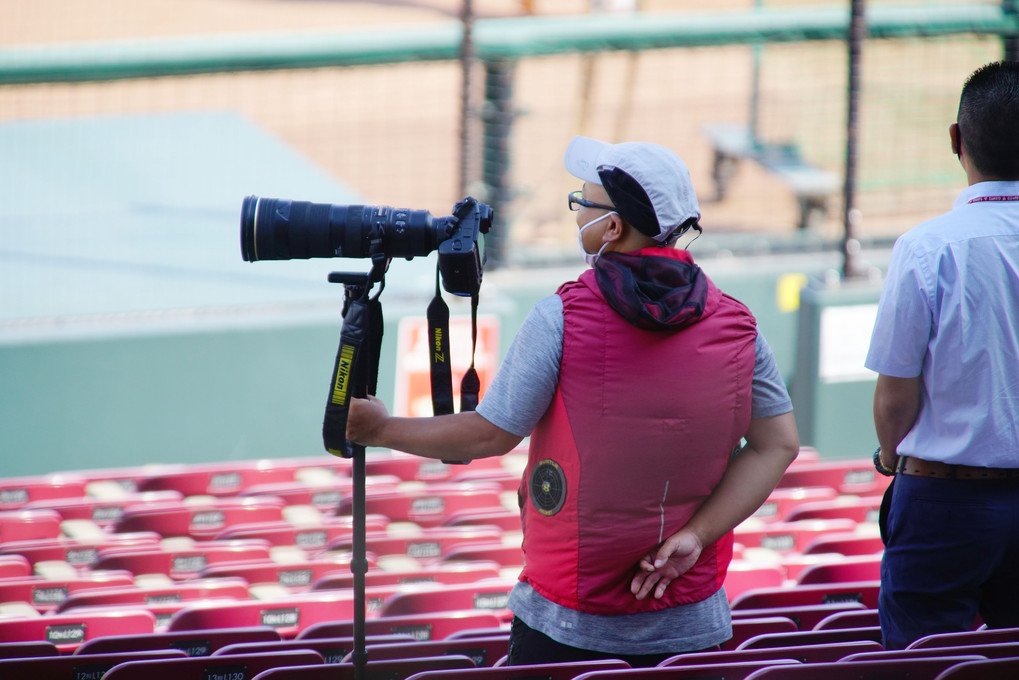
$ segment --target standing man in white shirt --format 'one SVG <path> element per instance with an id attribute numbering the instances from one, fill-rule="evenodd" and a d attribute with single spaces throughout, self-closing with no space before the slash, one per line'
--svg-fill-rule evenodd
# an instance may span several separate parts
<path id="1" fill-rule="evenodd" d="M 865 366 L 879 373 L 874 400 L 874 419 L 880 446 L 874 457 L 879 472 L 896 475 L 890 499 L 881 577 L 880 612 L 885 648 L 898 649 L 927 634 L 971 630 L 978 616 L 991 628 L 1019 627 L 1019 62 L 994 62 L 974 71 L 963 86 L 957 120 L 949 127 L 951 147 L 965 170 L 969 186 L 959 195 L 951 211 L 916 227 L 896 240 Z"/>

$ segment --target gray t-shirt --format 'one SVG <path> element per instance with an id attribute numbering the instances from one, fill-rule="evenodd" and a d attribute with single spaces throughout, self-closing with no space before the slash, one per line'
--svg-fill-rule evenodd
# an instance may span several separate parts
<path id="1" fill-rule="evenodd" d="M 732 635 L 730 610 L 724 589 L 699 602 L 654 612 L 609 616 L 589 614 L 558 605 L 536 593 L 527 583 L 517 583 L 510 596 L 509 607 L 527 625 L 561 643 L 575 647 L 619 654 L 665 654 L 701 650 L 728 640 Z M 478 413 L 501 429 L 523 437 L 530 434 L 549 406 L 557 388 L 564 332 L 563 300 L 557 295 L 551 295 L 538 302 L 524 321 L 491 384 L 477 408 Z M 755 365 L 752 386 L 752 418 L 765 418 L 791 412 L 792 404 L 771 350 L 763 336 L 758 332 L 755 347 Z"/>

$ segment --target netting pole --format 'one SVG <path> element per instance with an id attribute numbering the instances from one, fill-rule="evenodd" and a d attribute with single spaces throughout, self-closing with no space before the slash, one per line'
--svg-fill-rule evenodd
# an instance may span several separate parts
<path id="1" fill-rule="evenodd" d="M 462 13 L 462 39 L 460 51 L 460 61 L 462 77 L 461 90 L 460 150 L 459 185 L 458 200 L 469 195 L 471 158 L 471 121 L 472 109 L 471 105 L 472 73 L 474 57 L 473 34 L 473 23 L 474 17 L 472 0 L 463 0 Z"/>
<path id="2" fill-rule="evenodd" d="M 867 30 L 865 18 L 865 0 L 852 0 L 849 32 L 847 37 L 848 51 L 847 123 L 844 187 L 843 193 L 844 207 L 843 215 L 844 235 L 842 241 L 843 263 L 842 279 L 847 280 L 857 275 L 855 256 L 858 249 L 858 243 L 854 236 L 854 223 L 857 219 L 855 204 L 857 162 L 859 102 L 861 85 L 861 60 L 863 44 L 866 38 Z"/>
<path id="3" fill-rule="evenodd" d="M 483 120 L 483 149 L 482 174 L 486 192 L 486 201 L 493 209 L 493 223 L 491 231 L 485 236 L 485 250 L 487 258 L 487 266 L 499 267 L 504 260 L 504 249 L 508 228 L 508 209 L 512 196 L 512 190 L 509 184 L 510 150 L 510 131 L 516 114 L 513 105 L 513 81 L 515 65 L 511 59 L 493 59 L 484 61 L 485 75 L 485 102 Z"/>
<path id="4" fill-rule="evenodd" d="M 1019 34 L 1011 30 L 1002 36 L 1003 46 L 1003 59 L 1010 61 L 1019 61 Z M 1019 20 L 1019 0 L 1002 0 L 1002 5 L 1003 13 L 1010 18 L 1014 22 Z"/>

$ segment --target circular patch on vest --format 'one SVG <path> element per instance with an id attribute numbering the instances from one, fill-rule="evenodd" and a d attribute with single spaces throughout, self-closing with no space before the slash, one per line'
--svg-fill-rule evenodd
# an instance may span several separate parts
<path id="1" fill-rule="evenodd" d="M 566 478 L 559 464 L 550 459 L 542 459 L 536 464 L 532 471 L 530 479 L 530 496 L 535 509 L 543 515 L 550 516 L 559 512 L 564 504 L 566 496 Z"/>

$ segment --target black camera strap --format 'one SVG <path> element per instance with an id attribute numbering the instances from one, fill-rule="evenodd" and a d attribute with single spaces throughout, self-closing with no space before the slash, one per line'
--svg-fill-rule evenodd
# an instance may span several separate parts
<path id="1" fill-rule="evenodd" d="M 427 317 L 429 330 L 430 378 L 433 415 L 447 415 L 455 412 L 453 396 L 451 362 L 449 340 L 449 309 L 442 297 L 439 285 L 439 273 L 437 270 L 435 295 L 427 309 Z M 475 292 L 471 297 L 472 342 L 471 363 L 461 380 L 460 391 L 460 412 L 474 411 L 479 401 L 480 380 L 475 367 L 475 358 L 477 339 L 477 318 L 478 296 Z"/>
<path id="2" fill-rule="evenodd" d="M 367 290 L 359 297 L 354 297 L 348 287 L 348 296 L 345 301 L 339 347 L 337 352 L 323 424 L 323 440 L 327 451 L 334 455 L 348 458 L 355 457 L 352 447 L 359 446 L 346 441 L 346 427 L 351 397 L 363 398 L 368 394 L 376 394 L 383 329 L 382 308 L 377 296 L 373 298 L 367 297 Z"/>
<path id="3" fill-rule="evenodd" d="M 471 297 L 472 342 L 471 363 L 461 380 L 461 391 L 460 408 L 461 412 L 474 411 L 479 402 L 480 380 L 475 367 L 475 359 L 477 339 L 477 324 L 478 294 L 474 293 Z"/>
<path id="4" fill-rule="evenodd" d="M 449 347 L 449 309 L 442 297 L 439 285 L 439 273 L 437 269 L 435 296 L 429 305 L 427 311 L 429 331 L 430 373 L 433 411 L 434 415 L 446 415 L 454 413 L 451 362 Z M 471 297 L 472 341 L 471 364 L 461 380 L 460 393 L 460 412 L 474 411 L 479 401 L 480 380 L 475 367 L 475 358 L 477 339 L 477 320 L 478 294 L 474 293 Z"/>
<path id="5" fill-rule="evenodd" d="M 434 415 L 446 415 L 454 413 L 449 337 L 449 310 L 441 295 L 439 284 L 439 273 L 437 269 L 436 276 L 435 295 L 427 308 L 427 313 L 430 365 L 431 396 Z"/>

